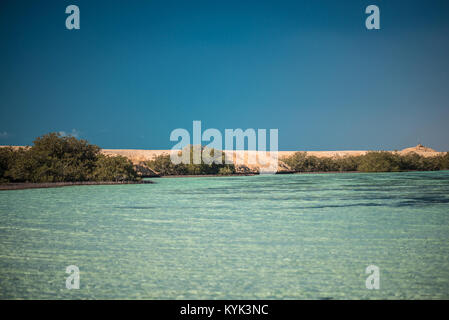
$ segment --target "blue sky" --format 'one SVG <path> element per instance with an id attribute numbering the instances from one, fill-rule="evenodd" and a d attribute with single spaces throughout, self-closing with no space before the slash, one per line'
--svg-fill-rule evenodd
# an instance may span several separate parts
<path id="1" fill-rule="evenodd" d="M 403 1 L 395 0 L 323 1 L 216 1 L 101 1 L 97 0 L 43 1 L 1 0 L 0 8 L 0 144 L 30 145 L 35 137 L 53 131 L 62 131 L 76 135 L 104 148 L 128 148 L 167 149 L 176 144 L 168 139 L 174 128 L 192 129 L 192 120 L 202 120 L 203 129 L 248 128 L 279 128 L 279 150 L 399 149 L 421 143 L 440 150 L 449 150 L 449 1 Z M 371 4 L 379 5 L 381 13 L 381 30 L 368 31 L 365 27 L 365 7 Z M 65 7 L 71 4 L 79 5 L 81 15 L 81 30 L 65 29 Z"/>

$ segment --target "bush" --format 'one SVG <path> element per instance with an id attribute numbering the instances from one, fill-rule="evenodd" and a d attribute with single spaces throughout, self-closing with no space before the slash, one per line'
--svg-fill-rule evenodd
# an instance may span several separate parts
<path id="1" fill-rule="evenodd" d="M 21 148 L 14 150 L 11 148 L 1 148 L 0 157 L 0 177 L 3 181 L 18 182 L 64 182 L 87 181 L 110 181 L 137 180 L 137 174 L 133 168 L 131 162 L 127 159 L 123 157 L 106 157 L 100 153 L 100 147 L 90 144 L 85 140 L 79 140 L 73 137 L 63 137 L 56 133 L 50 133 L 36 139 L 32 147 L 28 148 Z"/>
<path id="2" fill-rule="evenodd" d="M 132 162 L 128 158 L 121 156 L 107 156 L 100 154 L 98 157 L 96 164 L 95 169 L 92 174 L 92 180 L 99 181 L 133 181 L 138 180 L 138 176 L 136 171 L 134 169 Z"/>
<path id="3" fill-rule="evenodd" d="M 374 152 L 369 152 L 363 156 L 360 157 L 360 162 L 358 166 L 358 171 L 369 172 L 394 172 L 401 171 L 402 167 L 401 166 L 402 163 L 399 155 L 393 153 L 382 151 L 376 152 L 378 151 L 372 151 Z"/>
<path id="4" fill-rule="evenodd" d="M 320 158 L 313 156 L 308 156 L 306 152 L 298 152 L 282 160 L 292 168 L 296 172 L 310 172 L 349 171 L 376 172 L 386 172 L 407 171 L 418 170 L 422 171 L 445 170 L 449 170 L 449 152 L 442 156 L 426 157 L 413 153 L 409 153 L 405 155 L 401 155 L 393 152 L 377 151 L 373 151 L 361 156 L 351 156 L 332 158 Z"/>
<path id="5" fill-rule="evenodd" d="M 3 147 L 5 148 L 0 148 L 0 182 L 7 182 L 8 180 L 6 176 L 7 172 L 10 168 L 11 167 L 14 160 L 13 158 L 14 152 L 14 150 L 10 147 Z"/>
<path id="6" fill-rule="evenodd" d="M 224 168 L 220 168 L 218 174 L 221 175 L 231 175 L 235 172 L 230 168 L 228 167 L 222 167 Z"/>
<path id="7" fill-rule="evenodd" d="M 360 161 L 361 161 L 360 156 L 348 156 L 344 157 L 339 157 L 333 160 L 335 163 L 337 170 L 338 171 L 342 172 L 353 171 L 357 171 Z"/>
<path id="8" fill-rule="evenodd" d="M 193 164 L 193 156 L 194 148 L 198 147 L 188 146 L 178 153 L 180 157 L 185 152 L 190 152 L 189 159 L 189 163 L 173 164 L 170 158 L 170 155 L 162 154 L 164 155 L 155 156 L 152 160 L 145 162 L 147 166 L 157 173 L 164 176 L 169 175 L 209 175 L 220 174 L 220 170 L 225 174 L 231 174 L 235 172 L 235 168 L 233 164 L 225 164 L 225 153 L 221 151 L 212 149 L 207 149 L 201 146 L 201 154 L 205 153 L 209 153 L 210 156 L 220 158 L 222 163 L 213 163 L 209 164 L 205 163 L 202 156 L 201 164 Z"/>
<path id="9" fill-rule="evenodd" d="M 284 159 L 283 160 L 286 164 L 290 166 L 291 169 L 297 172 L 309 172 L 314 170 L 313 168 L 315 167 L 316 157 L 310 156 L 307 155 L 307 152 L 296 152 L 291 156 Z"/>
<path id="10" fill-rule="evenodd" d="M 315 156 L 308 156 L 306 152 L 297 152 L 289 157 L 282 159 L 293 170 L 297 172 L 318 172 L 341 171 L 350 171 L 354 170 L 352 166 L 349 165 L 350 161 L 348 158 L 339 158 L 335 159 L 329 158 L 319 158 Z M 342 170 L 342 168 L 347 170 Z"/>
<path id="11" fill-rule="evenodd" d="M 7 169 L 3 173 L 2 178 L 6 181 L 14 181 L 16 182 L 31 181 L 31 174 L 36 167 L 37 167 L 30 155 L 29 149 L 24 148 L 20 148 L 15 150 L 9 147 L 8 146 L 9 151 L 6 153 L 8 157 L 7 164 L 8 162 Z M 0 149 L 6 149 L 5 147 Z"/>
<path id="12" fill-rule="evenodd" d="M 183 175 L 187 174 L 187 169 L 184 164 L 176 164 L 178 165 L 173 164 L 171 160 L 169 155 L 164 154 L 162 155 L 156 156 L 151 160 L 144 163 L 155 172 L 161 175 Z"/>

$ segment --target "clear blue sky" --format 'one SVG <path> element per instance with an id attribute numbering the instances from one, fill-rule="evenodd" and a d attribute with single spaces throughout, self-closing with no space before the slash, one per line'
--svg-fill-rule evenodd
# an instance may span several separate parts
<path id="1" fill-rule="evenodd" d="M 130 148 L 167 149 L 175 145 L 168 138 L 174 128 L 192 129 L 192 120 L 201 120 L 204 128 L 256 128 L 279 128 L 279 149 L 287 150 L 397 149 L 422 143 L 440 150 L 449 150 L 449 1 L 401 1 L 397 0 L 319 1 L 220 1 L 216 0 L 200 1 L 103 1 L 95 0 L 45 1 L 1 0 L 0 8 L 0 144 L 30 145 L 35 137 L 51 131 L 71 132 L 104 148 Z M 381 13 L 381 31 L 368 31 L 365 27 L 365 7 L 370 4 L 379 5 Z M 65 27 L 65 7 L 70 4 L 78 5 L 81 12 L 81 29 L 69 31 Z"/>

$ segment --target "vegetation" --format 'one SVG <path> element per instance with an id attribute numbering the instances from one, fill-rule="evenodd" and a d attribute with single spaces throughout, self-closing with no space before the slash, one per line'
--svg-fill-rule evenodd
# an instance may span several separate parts
<path id="1" fill-rule="evenodd" d="M 288 157 L 281 159 L 296 172 L 323 172 L 338 171 L 342 172 L 349 171 L 374 172 L 387 172 L 410 171 L 418 170 L 421 171 L 449 170 L 449 152 L 442 156 L 425 157 L 415 153 L 410 153 L 403 155 L 396 153 L 381 151 L 373 151 L 361 156 L 351 156 L 331 158 L 320 158 L 313 156 L 308 156 L 306 152 L 298 152 Z"/>
<path id="2" fill-rule="evenodd" d="M 118 182 L 139 180 L 138 174 L 130 160 L 122 156 L 108 156 L 101 154 L 99 147 L 73 137 L 62 136 L 57 133 L 50 133 L 36 139 L 31 147 L 16 148 L 8 147 L 0 148 L 0 183 L 13 182 L 32 182 L 36 183 L 59 182 L 109 181 Z M 298 152 L 288 157 L 282 159 L 294 172 L 326 172 L 337 171 L 388 172 L 417 170 L 422 171 L 449 170 L 449 153 L 442 155 L 430 157 L 425 157 L 415 153 L 409 153 L 402 156 L 398 153 L 381 151 L 379 152 L 369 152 L 362 156 L 352 156 L 329 158 L 319 158 L 315 156 L 310 156 L 305 152 Z M 233 164 L 225 164 L 225 152 L 203 147 L 199 150 L 193 149 L 198 147 L 188 146 L 177 154 L 181 156 L 186 152 L 190 153 L 188 163 L 173 164 L 169 155 L 159 155 L 144 164 L 160 175 L 229 175 L 235 173 L 235 168 Z M 193 151 L 201 152 L 202 156 L 201 164 L 193 164 Z M 219 163 L 206 163 L 203 156 L 208 154 L 213 158 L 220 159 Z"/>
<path id="3" fill-rule="evenodd" d="M 94 170 L 93 171 L 92 176 L 94 181 L 133 181 L 138 180 L 137 172 L 135 170 L 133 165 L 129 159 L 123 156 L 107 156 L 100 154 L 97 159 L 97 162 Z"/>
<path id="4" fill-rule="evenodd" d="M 32 147 L 14 149 L 10 147 L 0 148 L 0 182 L 70 182 L 93 181 L 134 181 L 138 179 L 137 173 L 134 169 L 132 164 L 127 158 L 119 156 L 113 157 L 102 155 L 98 146 L 90 144 L 85 140 L 79 140 L 73 137 L 62 136 L 57 133 L 49 133 L 35 140 Z"/>
<path id="5" fill-rule="evenodd" d="M 186 165 L 185 163 L 175 164 L 171 161 L 170 156 L 166 154 L 155 156 L 152 160 L 145 162 L 148 167 L 157 173 L 164 176 L 169 175 L 229 175 L 235 173 L 235 168 L 233 164 L 225 164 L 225 153 L 221 151 L 212 149 L 205 149 L 205 147 L 201 147 L 201 153 L 203 154 L 209 152 L 210 157 L 215 157 L 222 160 L 220 164 L 214 163 L 209 164 L 205 163 L 202 156 L 201 164 L 193 164 L 193 158 L 194 146 L 188 146 L 178 153 L 180 157 L 185 152 L 190 152 L 190 161 Z"/>

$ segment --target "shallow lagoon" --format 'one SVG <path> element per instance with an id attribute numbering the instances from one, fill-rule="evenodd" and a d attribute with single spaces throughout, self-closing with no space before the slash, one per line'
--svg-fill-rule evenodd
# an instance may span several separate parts
<path id="1" fill-rule="evenodd" d="M 449 299 L 449 171 L 445 172 L 312 174 L 239 177 L 218 177 L 155 179 L 157 184 L 97 186 L 78 186 L 48 189 L 0 191 L 0 298 L 51 298 L 198 299 Z M 367 290 L 365 286 L 365 269 L 370 263 L 380 267 L 380 290 Z M 80 290 L 68 290 L 65 286 L 67 265 L 77 265 L 81 271 Z"/>

